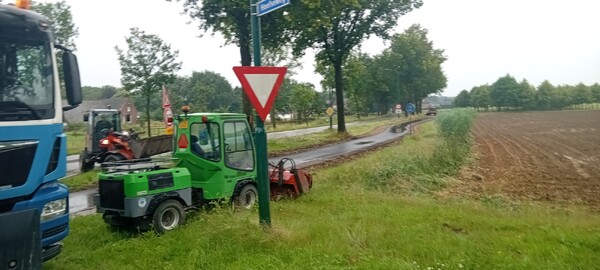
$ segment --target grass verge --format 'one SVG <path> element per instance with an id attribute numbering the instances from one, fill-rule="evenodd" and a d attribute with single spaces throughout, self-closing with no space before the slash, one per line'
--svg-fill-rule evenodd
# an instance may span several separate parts
<path id="1" fill-rule="evenodd" d="M 85 141 L 85 132 L 66 132 L 67 138 L 67 155 L 79 155 L 81 152 L 85 147 L 86 142 Z"/>
<path id="2" fill-rule="evenodd" d="M 98 215 L 79 217 L 72 221 L 71 233 L 65 242 L 65 249 L 60 256 L 44 264 L 44 269 L 355 269 L 597 269 L 600 265 L 597 255 L 600 249 L 600 216 L 578 208 L 558 209 L 546 204 L 511 206 L 491 205 L 481 201 L 436 199 L 427 192 L 413 191 L 436 189 L 443 186 L 443 182 L 431 184 L 431 170 L 403 169 L 404 173 L 411 172 L 414 177 L 403 177 L 394 171 L 376 177 L 388 179 L 384 184 L 375 185 L 374 172 L 390 170 L 390 166 L 410 163 L 416 159 L 433 160 L 437 147 L 443 140 L 440 136 L 442 128 L 431 122 L 423 125 L 417 134 L 387 148 L 367 154 L 339 166 L 314 171 L 315 185 L 310 193 L 296 200 L 285 200 L 271 204 L 272 229 L 268 231 L 260 230 L 257 211 L 232 213 L 227 207 L 193 214 L 186 225 L 160 237 L 152 233 L 130 234 L 109 229 Z M 452 174 L 434 172 L 435 176 L 443 175 L 443 181 L 451 181 Z M 394 157 L 396 164 L 389 162 Z"/>
<path id="3" fill-rule="evenodd" d="M 84 173 L 66 177 L 61 179 L 60 182 L 64 184 L 68 187 L 70 192 L 80 191 L 94 187 L 96 187 L 98 182 L 97 178 L 98 176 L 98 170 L 94 170 Z"/>

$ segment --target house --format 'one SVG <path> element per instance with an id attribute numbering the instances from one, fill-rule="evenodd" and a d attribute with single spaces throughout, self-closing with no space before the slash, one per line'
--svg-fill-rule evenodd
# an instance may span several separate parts
<path id="1" fill-rule="evenodd" d="M 77 107 L 64 113 L 65 122 L 70 123 L 79 123 L 83 122 L 83 117 L 84 113 L 92 109 L 104 109 L 108 108 L 115 109 L 119 110 L 121 114 L 121 123 L 132 123 L 134 124 L 138 122 L 138 111 L 135 105 L 130 98 L 126 97 L 127 98 L 115 98 L 100 100 L 88 100 L 84 101 Z M 66 104 L 66 100 L 62 102 Z"/>

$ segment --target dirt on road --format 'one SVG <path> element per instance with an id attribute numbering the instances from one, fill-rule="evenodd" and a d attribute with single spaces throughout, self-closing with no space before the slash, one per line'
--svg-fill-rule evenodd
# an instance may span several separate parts
<path id="1" fill-rule="evenodd" d="M 500 195 L 519 200 L 549 201 L 553 202 L 581 204 L 596 210 L 600 209 L 600 111 L 558 111 L 552 112 L 506 113 L 482 113 L 476 117 L 473 127 L 475 162 L 462 170 L 460 182 L 448 188 L 445 192 L 464 194 L 478 197 Z"/>

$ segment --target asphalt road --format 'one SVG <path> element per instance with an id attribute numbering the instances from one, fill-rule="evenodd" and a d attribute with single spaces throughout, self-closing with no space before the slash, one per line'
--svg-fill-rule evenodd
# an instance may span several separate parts
<path id="1" fill-rule="evenodd" d="M 389 127 L 382 133 L 372 136 L 331 145 L 320 148 L 284 156 L 294 160 L 298 167 L 305 167 L 329 161 L 333 161 L 339 157 L 366 150 L 379 145 L 385 144 L 409 134 L 410 128 L 396 131 L 396 127 Z M 74 214 L 88 210 L 94 207 L 93 200 L 93 195 L 97 190 L 86 190 L 82 191 L 70 193 L 69 198 L 69 213 Z M 278 136 L 290 136 L 307 134 L 305 130 L 299 130 L 295 131 L 276 132 L 283 135 L 275 135 Z M 74 164 L 74 170 L 78 170 L 78 155 L 70 156 L 68 165 Z M 269 159 L 269 162 L 275 164 L 285 157 L 274 157 Z M 320 130 L 316 128 L 311 132 L 316 132 Z M 426 119 L 420 123 L 430 120 Z M 277 133 L 273 133 L 268 135 L 269 136 Z M 328 128 L 327 126 L 321 130 Z M 272 136 L 271 139 L 276 136 Z M 89 211 L 86 212 L 94 213 Z"/>

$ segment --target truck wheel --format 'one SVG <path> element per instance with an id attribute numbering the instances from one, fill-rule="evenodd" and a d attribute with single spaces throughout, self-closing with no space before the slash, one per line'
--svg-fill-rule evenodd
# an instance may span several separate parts
<path id="1" fill-rule="evenodd" d="M 80 171 L 83 173 L 87 172 L 93 169 L 94 168 L 94 164 L 95 162 L 90 160 L 88 154 L 86 150 L 84 150 L 80 153 L 79 158 Z"/>
<path id="2" fill-rule="evenodd" d="M 247 209 L 251 209 L 254 204 L 256 204 L 257 200 L 258 194 L 257 190 L 255 186 L 251 184 L 246 184 L 241 190 L 234 198 L 234 203 L 236 207 L 239 207 Z"/>
<path id="3" fill-rule="evenodd" d="M 185 213 L 181 204 L 178 201 L 170 199 L 163 202 L 158 206 L 153 215 L 153 224 L 155 231 L 161 234 L 174 229 L 180 225 L 185 224 Z"/>

